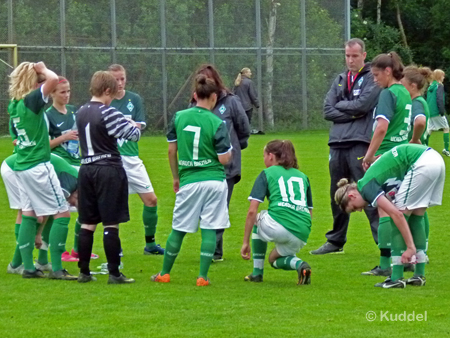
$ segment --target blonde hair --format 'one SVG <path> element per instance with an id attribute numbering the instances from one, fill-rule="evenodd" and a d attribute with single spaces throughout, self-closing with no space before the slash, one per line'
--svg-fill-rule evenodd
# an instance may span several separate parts
<path id="1" fill-rule="evenodd" d="M 234 83 L 235 86 L 239 86 L 241 84 L 242 80 L 242 75 L 244 75 L 250 72 L 251 72 L 250 68 L 244 67 L 240 72 L 237 77 Z"/>
<path id="2" fill-rule="evenodd" d="M 357 189 L 357 184 L 353 182 L 349 183 L 348 179 L 344 178 L 341 178 L 337 184 L 338 188 L 335 193 L 334 200 L 335 198 L 335 203 L 339 206 L 341 210 L 345 211 L 349 201 L 348 195 L 349 191 L 356 189 Z"/>
<path id="3" fill-rule="evenodd" d="M 28 62 L 23 62 L 13 70 L 9 77 L 9 90 L 8 90 L 10 98 L 18 100 L 22 99 L 33 90 L 34 90 L 38 81 L 38 75 L 34 68 L 34 63 Z"/>
<path id="4" fill-rule="evenodd" d="M 443 80 L 445 76 L 445 72 L 443 70 L 439 69 L 435 69 L 433 72 L 432 77 L 432 79 L 440 83 L 442 83 Z"/>

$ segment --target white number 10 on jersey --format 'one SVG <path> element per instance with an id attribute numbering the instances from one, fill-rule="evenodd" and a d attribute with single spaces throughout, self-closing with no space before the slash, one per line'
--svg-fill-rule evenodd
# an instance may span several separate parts
<path id="1" fill-rule="evenodd" d="M 280 191 L 282 198 L 283 202 L 290 202 L 296 205 L 301 206 L 306 206 L 306 196 L 303 179 L 299 177 L 290 177 L 287 182 L 287 184 L 289 195 L 289 199 L 287 192 L 286 185 L 283 177 L 280 177 L 278 181 Z M 299 192 L 300 196 L 296 196 L 296 192 L 294 190 L 294 183 L 298 183 L 299 187 Z M 300 200 L 296 199 L 296 197 L 300 197 Z"/>

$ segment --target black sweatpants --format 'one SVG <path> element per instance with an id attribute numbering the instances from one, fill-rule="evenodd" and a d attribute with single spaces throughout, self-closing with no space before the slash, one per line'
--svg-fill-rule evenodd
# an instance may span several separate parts
<path id="1" fill-rule="evenodd" d="M 223 254 L 223 234 L 225 229 L 220 229 L 216 230 L 216 248 L 214 253 L 214 257 L 218 257 L 222 258 Z M 231 199 L 232 193 L 237 180 L 237 177 L 232 177 L 234 178 L 228 179 L 226 180 L 228 188 L 227 202 L 227 206 L 229 209 L 229 204 Z"/>
<path id="2" fill-rule="evenodd" d="M 341 178 L 346 178 L 352 181 L 356 182 L 365 175 L 362 166 L 362 160 L 366 153 L 369 145 L 365 143 L 358 143 L 348 148 L 330 148 L 329 170 L 331 181 L 330 192 L 331 202 L 331 206 L 333 217 L 333 229 L 326 234 L 326 237 L 329 242 L 339 247 L 343 247 L 347 240 L 347 233 L 350 216 L 341 210 L 334 200 L 334 196 L 337 189 L 337 184 Z M 378 244 L 378 233 L 379 218 L 377 209 L 369 206 L 364 209 L 369 220 L 373 238 Z"/>

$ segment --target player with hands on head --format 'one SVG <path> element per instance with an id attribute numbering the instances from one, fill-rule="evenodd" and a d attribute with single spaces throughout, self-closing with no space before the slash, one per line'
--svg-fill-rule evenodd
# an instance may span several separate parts
<path id="1" fill-rule="evenodd" d="M 252 240 L 253 260 L 254 268 L 252 274 L 245 277 L 244 281 L 257 282 L 263 282 L 264 263 L 268 242 L 275 242 L 275 247 L 269 255 L 269 262 L 274 269 L 296 270 L 298 274 L 298 284 L 310 284 L 311 278 L 311 268 L 307 262 L 301 260 L 296 255 L 306 244 L 311 230 L 312 200 L 311 189 L 308 177 L 299 170 L 293 144 L 288 140 L 272 140 L 264 147 L 264 163 L 267 168 L 260 173 L 255 182 L 249 198 L 250 205 L 246 220 L 244 237 L 240 255 L 246 260 L 250 260 L 250 236 Z M 258 213 L 259 204 L 264 202 L 266 196 L 269 201 L 269 208 Z"/>
<path id="2" fill-rule="evenodd" d="M 362 210 L 366 205 L 371 204 L 381 210 L 392 219 L 390 235 L 392 246 L 391 251 L 393 267 L 391 276 L 382 283 L 378 283 L 374 286 L 385 288 L 403 288 L 408 284 L 420 286 L 425 285 L 425 267 L 427 259 L 425 252 L 426 248 L 426 239 L 424 215 L 428 207 L 441 205 L 445 178 L 445 165 L 443 159 L 436 151 L 423 145 L 411 144 L 405 144 L 397 146 L 386 152 L 369 168 L 363 178 L 356 183 L 349 183 L 347 179 L 342 179 L 339 183 L 335 196 L 335 200 L 342 210 L 348 213 Z M 403 280 L 404 263 L 416 263 L 414 276 L 406 281 Z"/>
<path id="3" fill-rule="evenodd" d="M 59 82 L 56 74 L 47 68 L 43 62 L 34 63 L 23 62 L 11 73 L 9 92 L 11 99 L 8 109 L 12 132 L 17 138 L 16 150 L 17 156 L 14 169 L 20 193 L 20 208 L 22 212 L 22 220 L 18 235 L 18 242 L 24 266 L 22 278 L 41 278 L 45 276 L 42 271 L 36 269 L 33 263 L 33 249 L 35 240 L 37 217 L 54 215 L 54 222 L 50 234 L 50 252 L 52 260 L 52 270 L 49 277 L 55 279 L 68 279 L 72 276 L 62 267 L 61 255 L 65 250 L 70 215 L 66 201 L 54 169 L 50 162 L 50 148 L 47 125 L 45 117 L 44 108 L 49 96 L 54 90 Z"/>
<path id="4" fill-rule="evenodd" d="M 206 286 L 210 284 L 207 274 L 211 264 L 216 244 L 216 230 L 229 227 L 229 221 L 227 203 L 227 195 L 228 191 L 224 167 L 232 158 L 232 148 L 227 128 L 224 122 L 210 111 L 215 107 L 218 97 L 217 92 L 218 88 L 214 80 L 203 74 L 195 76 L 195 86 L 194 95 L 196 106 L 176 113 L 171 122 L 167 135 L 169 145 L 168 156 L 173 179 L 173 188 L 176 193 L 176 199 L 173 214 L 172 231 L 168 238 L 165 250 L 163 265 L 161 272 L 152 276 L 151 281 L 165 283 L 170 282 L 170 273 L 181 246 L 186 233 L 196 233 L 200 227 L 202 240 L 200 254 L 200 270 L 197 280 L 197 286 Z"/>

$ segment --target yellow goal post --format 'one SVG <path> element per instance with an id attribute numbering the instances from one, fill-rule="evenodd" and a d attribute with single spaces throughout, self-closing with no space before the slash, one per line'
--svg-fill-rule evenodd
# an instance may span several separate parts
<path id="1" fill-rule="evenodd" d="M 18 49 L 17 44 L 0 44 L 0 51 L 4 49 L 5 49 L 9 50 L 10 54 L 10 59 L 8 60 L 4 60 L 1 58 L 0 57 L 0 62 L 6 65 L 11 68 L 16 68 L 18 64 Z M 12 65 L 9 63 L 12 62 Z"/>

